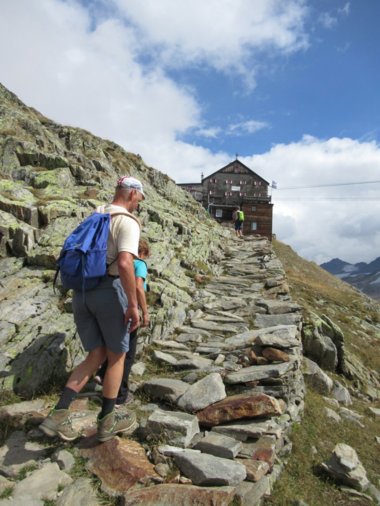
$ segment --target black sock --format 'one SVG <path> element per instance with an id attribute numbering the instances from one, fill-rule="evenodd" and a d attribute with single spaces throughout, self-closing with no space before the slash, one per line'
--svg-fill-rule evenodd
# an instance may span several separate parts
<path id="1" fill-rule="evenodd" d="M 105 417 L 107 415 L 112 412 L 115 406 L 116 400 L 116 398 L 111 399 L 103 397 L 102 405 L 102 409 L 99 415 L 100 420 L 101 419 Z"/>
<path id="2" fill-rule="evenodd" d="M 56 406 L 55 405 L 55 409 L 68 409 L 71 403 L 76 397 L 77 396 L 77 392 L 68 387 L 65 387 L 59 400 Z"/>

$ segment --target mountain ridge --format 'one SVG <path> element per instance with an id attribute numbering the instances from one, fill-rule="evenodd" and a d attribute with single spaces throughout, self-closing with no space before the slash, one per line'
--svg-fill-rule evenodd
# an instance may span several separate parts
<path id="1" fill-rule="evenodd" d="M 380 300 L 380 257 L 377 258 L 369 263 L 363 262 L 352 264 L 338 258 L 335 258 L 327 262 L 320 264 L 320 267 L 342 280 L 359 289 L 359 290 L 377 300 Z"/>

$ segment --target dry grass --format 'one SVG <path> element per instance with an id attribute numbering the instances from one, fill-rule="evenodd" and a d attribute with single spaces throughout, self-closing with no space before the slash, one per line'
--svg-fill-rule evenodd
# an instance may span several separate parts
<path id="1" fill-rule="evenodd" d="M 375 333 L 373 325 L 380 322 L 380 306 L 375 300 L 371 299 L 346 283 L 341 281 L 322 269 L 316 264 L 300 257 L 288 246 L 278 241 L 273 241 L 273 247 L 286 272 L 291 292 L 292 298 L 303 306 L 305 318 L 311 312 L 326 315 L 338 325 L 344 333 L 346 349 L 356 355 L 365 367 L 380 372 L 380 329 Z M 369 322 L 373 326 L 366 326 L 364 322 Z"/>
<path id="2" fill-rule="evenodd" d="M 293 444 L 293 451 L 286 467 L 276 484 L 271 498 L 265 504 L 276 506 L 287 506 L 293 504 L 295 500 L 302 500 L 311 506 L 323 506 L 330 504 L 335 506 L 356 505 L 369 505 L 368 500 L 358 498 L 354 499 L 342 491 L 318 471 L 319 464 L 328 458 L 337 443 L 345 443 L 355 448 L 371 482 L 379 487 L 380 453 L 374 436 L 379 436 L 379 422 L 368 411 L 369 401 L 355 399 L 354 405 L 349 408 L 365 416 L 363 421 L 365 429 L 347 420 L 337 423 L 327 418 L 324 408 L 326 404 L 322 396 L 309 389 L 305 401 L 305 411 L 302 423 L 294 428 L 291 437 Z M 345 346 L 365 367 L 380 371 L 380 333 L 374 325 L 380 321 L 380 305 L 328 273 L 312 262 L 307 261 L 300 257 L 288 246 L 278 241 L 274 241 L 273 247 L 286 272 L 293 300 L 301 304 L 306 318 L 312 312 L 329 316 L 343 331 L 345 338 Z M 378 407 L 380 402 L 371 404 Z"/>

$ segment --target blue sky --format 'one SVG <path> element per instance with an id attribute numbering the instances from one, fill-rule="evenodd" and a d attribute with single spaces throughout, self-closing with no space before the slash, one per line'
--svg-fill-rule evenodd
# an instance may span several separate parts
<path id="1" fill-rule="evenodd" d="M 240 160 L 268 181 L 277 181 L 278 189 L 273 191 L 274 213 L 274 232 L 300 254 L 319 263 L 338 257 L 349 262 L 370 261 L 380 255 L 380 183 L 366 183 L 380 180 L 380 96 L 379 92 L 380 2 L 376 0 L 3 0 L 0 4 L 0 44 L 3 49 L 0 54 L 0 81 L 24 101 L 58 122 L 81 127 L 119 143 L 128 150 L 140 154 L 146 162 L 180 182 L 199 181 L 201 172 L 207 175 L 217 170 L 239 155 Z"/>

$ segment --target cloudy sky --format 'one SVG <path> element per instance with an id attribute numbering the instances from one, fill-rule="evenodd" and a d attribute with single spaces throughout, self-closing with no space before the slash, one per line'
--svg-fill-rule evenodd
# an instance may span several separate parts
<path id="1" fill-rule="evenodd" d="M 87 129 L 141 155 L 145 162 L 169 175 L 177 182 L 195 182 L 233 160 L 237 152 L 240 160 L 268 181 L 278 182 L 272 194 L 274 205 L 274 232 L 301 255 L 319 263 L 338 257 L 349 262 L 371 261 L 380 255 L 380 67 L 378 54 L 380 45 L 380 1 L 374 0 L 0 0 L 0 81 L 27 103 L 58 122 Z"/>

